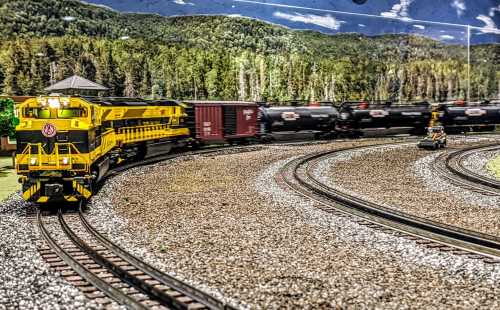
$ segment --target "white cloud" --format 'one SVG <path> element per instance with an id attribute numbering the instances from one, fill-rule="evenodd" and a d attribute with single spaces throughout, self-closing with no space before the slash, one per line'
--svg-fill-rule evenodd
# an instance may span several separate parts
<path id="1" fill-rule="evenodd" d="M 117 12 L 117 11 L 110 7 L 105 5 L 99 4 L 90 3 L 86 1 L 82 0 L 79 1 L 87 5 L 90 5 L 96 7 L 102 8 L 116 12 Z"/>
<path id="2" fill-rule="evenodd" d="M 237 17 L 240 18 L 244 16 L 240 14 L 229 14 L 226 16 L 231 17 Z"/>
<path id="3" fill-rule="evenodd" d="M 496 6 L 498 7 L 494 7 L 490 8 L 489 12 L 489 16 L 491 17 L 495 17 L 493 16 L 497 13 L 495 12 L 500 12 L 500 5 Z"/>
<path id="4" fill-rule="evenodd" d="M 301 13 L 290 14 L 277 11 L 273 13 L 273 16 L 278 17 L 276 18 L 286 19 L 293 22 L 300 22 L 308 24 L 314 24 L 326 28 L 334 30 L 338 30 L 341 26 L 342 23 L 347 23 L 344 21 L 340 21 L 330 15 L 323 16 L 310 14 L 299 14 Z"/>
<path id="5" fill-rule="evenodd" d="M 366 27 L 366 25 L 364 24 L 358 24 L 359 27 Z"/>
<path id="6" fill-rule="evenodd" d="M 174 0 L 172 1 L 176 4 L 183 5 L 190 5 L 194 6 L 194 3 L 186 2 L 183 0 Z"/>
<path id="7" fill-rule="evenodd" d="M 464 12 L 466 9 L 466 5 L 464 0 L 453 0 L 452 4 L 451 5 L 456 11 L 458 16 L 462 16 Z"/>
<path id="8" fill-rule="evenodd" d="M 485 24 L 485 26 L 481 28 L 481 32 L 486 33 L 491 33 L 500 34 L 500 29 L 498 29 L 495 23 L 491 17 L 484 15 L 480 15 L 475 18 L 481 21 Z"/>
<path id="9" fill-rule="evenodd" d="M 425 26 L 416 24 L 412 26 L 415 28 L 417 28 L 423 30 L 425 29 Z"/>
<path id="10" fill-rule="evenodd" d="M 62 18 L 65 22 L 66 21 L 70 22 L 76 20 L 76 18 L 72 16 L 65 16 Z"/>
<path id="11" fill-rule="evenodd" d="M 441 35 L 440 38 L 444 40 L 450 40 L 455 39 L 455 37 L 450 35 Z"/>
<path id="12" fill-rule="evenodd" d="M 399 18 L 405 20 L 409 20 L 411 19 L 409 15 L 409 7 L 414 0 L 400 0 L 400 3 L 393 5 L 393 6 L 390 11 L 381 13 L 381 16 L 391 18 Z"/>

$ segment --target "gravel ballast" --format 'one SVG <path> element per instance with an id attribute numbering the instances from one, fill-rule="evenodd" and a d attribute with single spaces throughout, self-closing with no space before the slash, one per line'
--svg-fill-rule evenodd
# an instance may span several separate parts
<path id="1" fill-rule="evenodd" d="M 0 241 L 0 309 L 96 309 L 97 305 L 88 299 L 77 289 L 58 276 L 58 274 L 50 269 L 39 254 L 35 244 L 39 242 L 38 231 L 35 224 L 35 220 L 29 219 L 25 216 L 28 205 L 24 202 L 19 194 L 13 194 L 0 204 L 0 230 L 2 234 Z"/>
<path id="2" fill-rule="evenodd" d="M 500 156 L 500 150 L 496 149 L 491 151 L 484 151 L 478 150 L 480 151 L 475 152 L 471 155 L 466 157 L 463 163 L 466 168 L 480 175 L 490 178 L 496 178 L 495 172 L 488 169 L 488 165 L 490 161 L 494 160 Z"/>
<path id="3" fill-rule="evenodd" d="M 438 151 L 432 152 L 418 149 L 414 144 L 391 148 L 373 148 L 343 153 L 322 162 L 318 169 L 317 177 L 330 186 L 361 197 L 367 200 L 417 216 L 460 227 L 500 237 L 500 197 L 488 196 L 454 185 L 443 179 L 439 175 L 432 167 L 433 161 L 442 153 Z M 464 147 L 463 143 L 456 144 L 452 141 L 450 147 L 457 146 Z"/>
<path id="4" fill-rule="evenodd" d="M 91 223 L 115 241 L 159 268 L 188 282 L 235 306 L 243 308 L 328 308 L 341 307 L 397 309 L 406 308 L 437 308 L 488 309 L 500 307 L 500 266 L 486 264 L 481 261 L 431 250 L 412 241 L 386 234 L 318 210 L 308 199 L 299 197 L 276 183 L 273 177 L 283 165 L 294 157 L 312 152 L 362 144 L 363 142 L 349 143 L 336 142 L 311 146 L 270 146 L 260 151 L 218 156 L 196 156 L 167 162 L 149 167 L 134 169 L 108 181 L 101 192 L 92 200 L 89 217 Z"/>
<path id="5" fill-rule="evenodd" d="M 487 151 L 479 150 L 470 155 L 466 157 L 463 163 L 466 168 L 480 175 L 488 177 L 492 177 L 492 172 L 487 169 L 488 162 L 500 156 L 500 150 L 496 149 L 495 150 Z"/>

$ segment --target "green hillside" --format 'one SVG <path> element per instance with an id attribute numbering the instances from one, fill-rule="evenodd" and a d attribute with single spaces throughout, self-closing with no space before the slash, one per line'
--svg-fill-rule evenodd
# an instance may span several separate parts
<path id="1" fill-rule="evenodd" d="M 391 98 L 440 100 L 463 97 L 465 93 L 466 77 L 465 50 L 463 46 L 445 45 L 425 37 L 402 35 L 389 35 L 370 37 L 357 34 L 341 34 L 333 36 L 311 31 L 296 31 L 252 19 L 217 16 L 162 17 L 157 15 L 119 13 L 108 9 L 71 0 L 12 1 L 0 0 L 0 33 L 4 39 L 0 44 L 0 83 L 5 94 L 37 94 L 52 81 L 77 73 L 112 87 L 112 95 L 160 95 L 179 98 L 204 98 L 270 100 L 302 99 L 321 100 L 366 98 L 383 99 Z M 473 51 L 483 60 L 473 71 L 473 94 L 476 98 L 497 96 L 500 74 L 498 58 L 500 45 L 476 46 Z"/>

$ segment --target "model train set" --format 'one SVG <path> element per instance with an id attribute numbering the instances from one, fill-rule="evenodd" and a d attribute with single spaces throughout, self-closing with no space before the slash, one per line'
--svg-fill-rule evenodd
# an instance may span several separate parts
<path id="1" fill-rule="evenodd" d="M 58 95 L 31 98 L 19 105 L 18 110 L 20 122 L 16 130 L 17 136 L 16 169 L 19 175 L 24 200 L 40 203 L 86 200 L 91 197 L 96 183 L 105 175 L 110 168 L 126 161 L 132 161 L 170 152 L 172 148 L 189 147 L 195 148 L 202 145 L 228 143 L 268 142 L 274 139 L 273 134 L 281 133 L 310 132 L 317 138 L 333 138 L 338 136 L 361 137 L 364 130 L 374 129 L 407 128 L 411 133 L 421 134 L 436 121 L 447 129 L 474 130 L 494 130 L 496 124 L 500 124 L 500 102 L 483 102 L 474 104 L 454 103 L 432 105 L 426 102 L 407 104 L 356 102 L 347 102 L 337 105 L 326 103 L 303 106 L 274 106 L 252 102 L 224 101 L 193 101 L 151 100 L 131 98 L 74 97 Z"/>

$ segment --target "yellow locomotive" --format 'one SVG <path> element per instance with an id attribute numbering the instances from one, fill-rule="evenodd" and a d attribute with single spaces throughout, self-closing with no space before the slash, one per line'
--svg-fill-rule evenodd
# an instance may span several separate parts
<path id="1" fill-rule="evenodd" d="M 20 177 L 23 199 L 38 203 L 46 203 L 54 201 L 77 201 L 90 198 L 93 190 L 93 185 L 103 177 L 111 166 L 127 159 L 139 159 L 169 151 L 174 146 L 184 144 L 189 138 L 189 131 L 184 125 L 184 121 L 187 116 L 183 107 L 175 101 L 127 98 L 76 97 L 70 96 L 55 95 L 32 98 L 18 106 L 19 124 L 16 129 L 17 135 L 16 170 Z"/>

